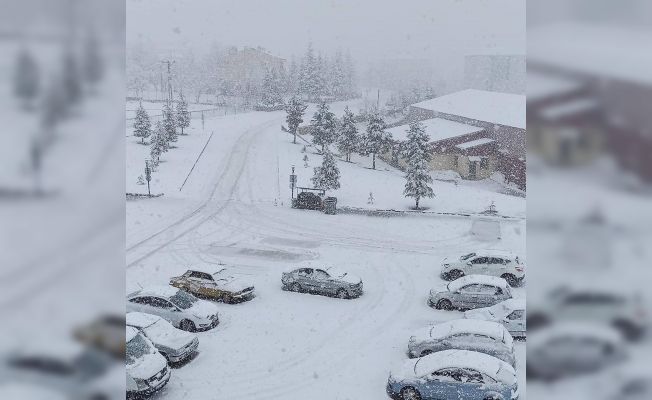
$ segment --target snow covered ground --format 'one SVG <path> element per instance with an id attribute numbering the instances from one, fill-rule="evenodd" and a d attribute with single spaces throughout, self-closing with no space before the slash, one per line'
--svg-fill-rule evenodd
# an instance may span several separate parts
<path id="1" fill-rule="evenodd" d="M 436 311 L 425 305 L 429 289 L 444 282 L 438 277 L 440 261 L 447 256 L 479 247 L 502 247 L 525 255 L 525 221 L 516 219 L 503 222 L 501 242 L 477 242 L 469 234 L 471 219 L 455 217 L 373 217 L 345 214 L 331 215 L 289 208 L 289 176 L 291 164 L 296 166 L 300 182 L 307 182 L 320 158 L 308 150 L 309 168 L 303 166 L 301 144 L 291 144 L 291 137 L 279 129 L 285 118 L 285 112 L 252 113 L 207 120 L 204 133 L 196 120 L 189 136 L 181 136 L 176 148 L 168 152 L 156 175 L 155 192 L 164 191 L 164 197 L 127 202 L 127 292 L 149 284 L 167 284 L 169 278 L 198 263 L 224 263 L 256 285 L 257 298 L 239 305 L 218 304 L 221 322 L 217 328 L 200 334 L 199 354 L 194 360 L 175 370 L 168 386 L 153 397 L 159 399 L 201 398 L 206 399 L 386 399 L 385 388 L 389 369 L 406 358 L 407 341 L 414 330 L 429 324 L 462 316 L 459 312 Z M 411 202 L 402 198 L 403 179 L 400 173 L 382 163 L 379 171 L 368 170 L 368 159 L 354 159 L 355 163 L 340 162 L 343 188 L 336 192 L 340 205 L 365 205 L 370 191 L 374 192 L 377 207 L 408 208 Z M 281 291 L 280 272 L 303 263 L 336 265 L 363 278 L 365 293 L 360 299 L 344 300 Z M 500 195 L 489 190 L 436 182 L 435 191 L 439 196 L 426 202 L 434 210 L 483 210 L 493 199 L 501 213 L 523 216 L 525 199 Z M 128 140 L 127 181 L 132 189 L 143 159 L 143 147 Z M 209 130 L 220 134 L 218 141 L 214 136 L 182 192 L 177 191 L 205 142 Z M 525 343 L 517 343 L 519 383 L 525 399 Z M 525 288 L 514 289 L 516 296 L 525 296 Z M 334 108 L 339 117 L 344 104 L 336 104 Z"/>

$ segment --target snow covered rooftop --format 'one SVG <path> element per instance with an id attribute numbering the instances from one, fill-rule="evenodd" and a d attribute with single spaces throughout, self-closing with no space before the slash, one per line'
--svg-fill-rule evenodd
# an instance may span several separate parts
<path id="1" fill-rule="evenodd" d="M 476 132 L 482 131 L 484 128 L 465 124 L 440 118 L 433 118 L 420 122 L 424 127 L 425 132 L 429 137 L 431 142 L 435 142 L 446 139 L 457 137 Z M 399 141 L 406 141 L 409 129 L 409 125 L 403 125 L 387 129 L 387 132 L 391 133 L 394 140 Z"/>
<path id="2" fill-rule="evenodd" d="M 652 41 L 652 30 L 648 28 L 639 28 L 631 26 L 620 26 L 572 22 L 566 22 L 536 27 L 528 30 L 528 61 L 541 62 L 561 68 L 566 68 L 576 72 L 648 84 L 652 84 L 652 71 L 649 67 L 652 63 L 652 52 L 644 51 Z"/>
<path id="3" fill-rule="evenodd" d="M 526 93 L 528 101 L 544 99 L 553 96 L 566 94 L 579 89 L 583 86 L 583 82 L 562 77 L 534 72 L 527 72 L 527 89 Z"/>
<path id="4" fill-rule="evenodd" d="M 447 285 L 448 289 L 452 292 L 456 291 L 462 287 L 471 284 L 484 284 L 503 288 L 507 288 L 507 283 L 504 279 L 497 277 L 485 275 L 472 274 L 470 275 L 466 275 L 451 282 Z"/>
<path id="5" fill-rule="evenodd" d="M 414 374 L 417 376 L 424 376 L 440 369 L 449 367 L 462 368 L 470 368 L 486 374 L 495 379 L 508 384 L 513 384 L 516 380 L 515 371 L 510 365 L 492 356 L 482 353 L 464 350 L 446 350 L 444 351 L 436 352 L 417 359 L 414 365 Z"/>
<path id="6" fill-rule="evenodd" d="M 581 98 L 577 99 L 571 100 L 562 103 L 551 105 L 542 109 L 540 112 L 544 118 L 552 120 L 562 118 L 567 116 L 579 114 L 597 109 L 599 107 L 599 103 L 595 99 L 589 98 Z"/>
<path id="7" fill-rule="evenodd" d="M 413 107 L 420 108 L 487 122 L 524 129 L 526 125 L 526 96 L 514 94 L 487 91 L 472 89 L 468 89 L 414 104 Z"/>
<path id="8" fill-rule="evenodd" d="M 428 328 L 428 332 L 427 338 L 438 339 L 449 337 L 449 336 L 464 333 L 477 334 L 504 341 L 511 347 L 512 339 L 505 327 L 499 323 L 488 321 L 464 319 L 457 319 L 436 324 Z"/>
<path id="9" fill-rule="evenodd" d="M 462 143 L 455 146 L 456 147 L 463 150 L 483 145 L 488 144 L 494 142 L 494 139 L 486 138 L 482 138 L 474 140 L 468 142 Z"/>

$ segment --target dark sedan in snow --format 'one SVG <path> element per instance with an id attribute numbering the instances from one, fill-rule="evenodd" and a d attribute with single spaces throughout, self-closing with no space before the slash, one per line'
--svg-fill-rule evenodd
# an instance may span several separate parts
<path id="1" fill-rule="evenodd" d="M 363 287 L 362 280 L 358 277 L 349 273 L 331 268 L 322 269 L 306 267 L 302 267 L 283 273 L 281 280 L 284 290 L 288 290 L 296 292 L 307 292 L 311 293 L 335 296 L 344 299 L 358 297 L 363 294 Z"/>

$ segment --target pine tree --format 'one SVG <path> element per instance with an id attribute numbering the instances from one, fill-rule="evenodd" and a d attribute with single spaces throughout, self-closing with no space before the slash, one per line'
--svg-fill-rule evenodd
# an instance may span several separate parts
<path id="1" fill-rule="evenodd" d="M 168 151 L 169 145 L 166 131 L 163 124 L 164 123 L 157 122 L 154 130 L 151 135 L 150 144 L 150 157 L 154 166 L 158 166 L 160 160 L 160 156 L 164 153 Z"/>
<path id="2" fill-rule="evenodd" d="M 324 153 L 325 147 L 335 142 L 337 138 L 337 131 L 335 115 L 330 111 L 327 103 L 321 102 L 318 107 L 317 112 L 315 113 L 311 122 L 313 127 L 312 133 L 313 135 L 313 143 L 321 146 L 321 152 Z"/>
<path id="3" fill-rule="evenodd" d="M 180 98 L 176 106 L 176 124 L 181 130 L 181 134 L 184 135 L 184 128 L 190 127 L 190 113 L 188 110 L 188 106 L 187 102 L 182 94 L 180 94 Z"/>
<path id="4" fill-rule="evenodd" d="M 375 169 L 376 163 L 376 155 L 388 150 L 391 142 L 391 134 L 385 132 L 386 126 L 383 118 L 377 110 L 374 110 L 370 115 L 365 135 L 363 136 L 361 150 L 361 154 L 366 155 L 372 154 L 372 168 Z"/>
<path id="5" fill-rule="evenodd" d="M 163 121 L 162 125 L 165 133 L 165 137 L 168 143 L 175 142 L 177 141 L 178 137 L 176 130 L 176 119 L 173 111 L 170 105 L 166 103 L 163 108 Z"/>
<path id="6" fill-rule="evenodd" d="M 419 210 L 419 202 L 421 198 L 431 198 L 435 196 L 433 190 L 429 185 L 434 181 L 429 173 L 429 163 L 431 159 L 428 146 L 429 142 L 429 138 L 425 132 L 423 125 L 419 122 L 415 122 L 410 124 L 407 137 L 408 139 L 403 149 L 403 155 L 407 164 L 405 177 L 406 181 L 404 192 L 404 196 L 415 198 L 415 208 Z"/>
<path id="7" fill-rule="evenodd" d="M 356 93 L 356 75 L 354 63 L 352 58 L 350 52 L 347 52 L 344 62 L 345 79 L 346 87 L 346 92 L 345 94 L 347 98 L 353 98 Z"/>
<path id="8" fill-rule="evenodd" d="M 286 93 L 293 96 L 298 93 L 299 85 L 299 68 L 297 64 L 294 55 L 292 57 L 289 70 L 287 76 L 287 81 L 286 86 L 287 90 Z"/>
<path id="9" fill-rule="evenodd" d="M 268 107 L 273 107 L 277 105 L 282 104 L 283 100 L 282 95 L 282 83 L 278 74 L 275 69 L 268 69 L 266 74 L 263 80 L 262 87 L 262 104 Z"/>
<path id="10" fill-rule="evenodd" d="M 310 101 L 318 99 L 321 91 L 321 87 L 320 83 L 321 81 L 319 67 L 311 43 L 308 46 L 299 74 L 299 92 Z"/>
<path id="11" fill-rule="evenodd" d="M 23 100 L 26 108 L 31 107 L 31 103 L 35 99 L 39 92 L 40 84 L 39 68 L 32 54 L 25 49 L 23 49 L 18 56 L 16 66 L 14 77 L 14 91 L 15 95 Z"/>
<path id="12" fill-rule="evenodd" d="M 84 65 L 83 63 L 84 76 L 87 82 L 92 85 L 97 84 L 102 79 L 104 72 L 102 59 L 100 53 L 99 41 L 94 31 L 89 31 L 84 48 Z"/>
<path id="13" fill-rule="evenodd" d="M 344 60 L 342 54 L 339 49 L 336 53 L 335 58 L 332 65 L 331 77 L 331 87 L 332 95 L 336 98 L 340 100 L 345 99 L 348 91 L 347 84 L 347 80 L 345 67 Z"/>
<path id="14" fill-rule="evenodd" d="M 134 128 L 134 136 L 141 138 L 141 143 L 144 144 L 144 139 L 149 137 L 152 133 L 151 128 L 151 124 L 149 116 L 147 112 L 143 106 L 141 102 L 136 112 L 136 115 L 133 126 Z"/>
<path id="15" fill-rule="evenodd" d="M 293 143 L 297 144 L 296 143 L 296 136 L 298 127 L 303 121 L 303 115 L 307 107 L 297 96 L 293 96 L 289 101 L 286 107 L 287 116 L 286 117 L 286 121 L 288 125 L 288 130 L 293 136 Z"/>
<path id="16" fill-rule="evenodd" d="M 63 87 L 66 100 L 68 104 L 76 104 L 81 99 L 82 89 L 80 78 L 81 75 L 79 69 L 78 63 L 72 51 L 67 51 L 64 53 L 63 66 Z"/>
<path id="17" fill-rule="evenodd" d="M 344 154 L 347 162 L 350 162 L 350 157 L 353 152 L 357 151 L 359 145 L 360 139 L 354 119 L 354 115 L 347 106 L 344 111 L 344 116 L 342 117 L 342 121 L 339 127 L 339 133 L 337 145 L 340 152 Z"/>
<path id="18" fill-rule="evenodd" d="M 335 159 L 330 151 L 326 151 L 323 155 L 322 165 L 314 168 L 314 175 L 311 180 L 315 187 L 326 190 L 335 190 L 340 188 L 339 178 L 340 174 Z"/>

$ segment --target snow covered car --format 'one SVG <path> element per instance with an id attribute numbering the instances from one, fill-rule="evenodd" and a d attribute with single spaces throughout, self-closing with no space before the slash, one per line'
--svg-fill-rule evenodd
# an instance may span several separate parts
<path id="1" fill-rule="evenodd" d="M 0 387 L 8 383 L 16 383 L 32 385 L 60 394 L 64 398 L 75 399 L 108 398 L 112 393 L 96 386 L 111 366 L 119 363 L 112 356 L 105 353 L 73 341 L 55 339 L 49 336 L 40 340 L 36 338 L 31 338 L 15 348 L 2 355 L 0 362 Z"/>
<path id="2" fill-rule="evenodd" d="M 150 395 L 164 387 L 168 382 L 171 376 L 171 372 L 168 366 L 166 359 L 159 353 L 151 342 L 139 331 L 135 328 L 131 327 L 126 327 L 126 390 L 128 395 L 135 396 Z"/>
<path id="3" fill-rule="evenodd" d="M 193 355 L 198 347 L 199 341 L 196 335 L 180 330 L 174 327 L 168 322 L 160 317 L 154 315 L 137 312 L 126 313 L 126 324 L 139 330 L 150 340 L 161 354 L 166 358 L 169 363 L 176 363 L 187 359 Z"/>
<path id="4" fill-rule="evenodd" d="M 513 339 L 507 330 L 500 324 L 493 322 L 462 319 L 443 322 L 420 330 L 410 337 L 408 345 L 408 357 L 413 358 L 421 357 L 435 352 L 453 349 L 475 351 L 493 356 L 515 367 L 515 360 Z"/>
<path id="5" fill-rule="evenodd" d="M 518 388 L 515 370 L 512 366 L 494 357 L 481 353 L 464 350 L 446 350 L 406 361 L 402 366 L 390 372 L 386 389 L 387 394 L 393 399 L 399 400 L 442 399 L 469 400 L 487 400 L 492 399 L 513 400 L 518 399 Z"/>
<path id="6" fill-rule="evenodd" d="M 452 310 L 454 309 L 465 310 L 491 306 L 508 299 L 512 298 L 510 287 L 504 279 L 496 277 L 483 275 L 468 275 L 457 279 L 447 284 L 446 287 L 439 290 L 431 289 L 428 302 L 431 307 L 442 310 Z"/>
<path id="7" fill-rule="evenodd" d="M 611 328 L 592 324 L 570 323 L 563 323 L 548 327 L 531 334 L 528 340 L 527 374 L 528 378 L 550 380 L 596 372 L 604 368 L 625 360 L 627 355 L 624 342 L 619 333 Z"/>
<path id="8" fill-rule="evenodd" d="M 208 330 L 213 328 L 219 324 L 218 310 L 216 306 L 211 302 L 199 299 L 192 295 L 180 289 L 169 286 L 152 286 L 133 292 L 127 296 L 127 302 L 126 306 L 127 312 L 141 312 L 160 316 L 169 322 L 175 327 L 191 332 L 198 330 Z"/>
<path id="9" fill-rule="evenodd" d="M 251 299 L 255 296 L 254 291 L 254 286 L 237 278 L 230 276 L 226 268 L 221 268 L 211 269 L 203 267 L 187 270 L 183 275 L 176 277 L 170 278 L 170 285 L 187 291 L 197 296 L 215 299 L 230 303 L 234 303 L 246 301 Z"/>
<path id="10" fill-rule="evenodd" d="M 568 285 L 559 287 L 548 293 L 544 301 L 531 303 L 539 305 L 532 307 L 528 317 L 528 324 L 531 330 L 537 329 L 554 321 L 561 321 L 572 320 L 595 323 L 612 326 L 619 330 L 627 340 L 637 340 L 647 331 L 649 323 L 648 312 L 642 299 L 639 295 L 630 293 L 610 286 L 589 284 L 585 286 L 577 285 Z"/>
<path id="11" fill-rule="evenodd" d="M 307 267 L 302 267 L 283 273 L 281 279 L 283 289 L 298 292 L 306 292 L 319 294 L 332 295 L 342 298 L 353 298 L 362 295 L 363 291 L 363 284 L 361 278 L 343 271 L 332 268 L 318 269 Z"/>
<path id="12" fill-rule="evenodd" d="M 488 307 L 471 310 L 464 312 L 464 318 L 476 320 L 481 320 L 497 322 L 502 324 L 514 338 L 526 338 L 526 302 L 524 298 L 513 298 Z"/>
<path id="13" fill-rule="evenodd" d="M 525 266 L 514 253 L 502 250 L 486 249 L 466 254 L 454 259 L 445 258 L 442 263 L 441 273 L 441 277 L 446 280 L 454 280 L 466 275 L 477 274 L 495 276 L 503 278 L 512 286 L 517 286 L 522 283 L 525 278 Z"/>
<path id="14" fill-rule="evenodd" d="M 125 345 L 124 339 L 125 319 L 123 315 L 105 315 L 87 324 L 77 327 L 74 331 L 74 335 L 76 339 L 85 344 L 106 352 L 115 356 L 121 359 L 124 357 Z"/>

